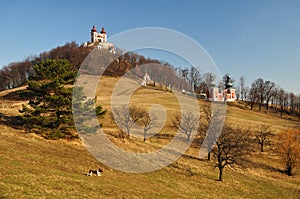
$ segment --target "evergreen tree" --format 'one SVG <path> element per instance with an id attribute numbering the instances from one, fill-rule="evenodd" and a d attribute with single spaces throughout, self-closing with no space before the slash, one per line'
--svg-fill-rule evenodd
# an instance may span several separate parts
<path id="1" fill-rule="evenodd" d="M 76 125 L 77 130 L 81 133 L 95 133 L 99 127 L 99 125 L 101 129 L 102 125 L 101 123 L 100 126 L 98 120 L 97 122 L 93 121 L 93 118 L 97 117 L 98 119 L 102 119 L 106 113 L 108 111 L 104 110 L 103 110 L 102 106 L 99 105 L 95 107 L 96 99 L 97 98 L 87 99 L 87 97 L 83 95 L 83 87 L 74 87 L 73 92 L 73 109 L 74 121 Z"/>
<path id="2" fill-rule="evenodd" d="M 20 116 L 24 124 L 25 130 L 36 132 L 46 138 L 53 139 L 66 138 L 71 139 L 79 137 L 74 131 L 74 126 L 72 108 L 72 86 L 69 84 L 73 84 L 76 73 L 68 60 L 59 59 L 55 60 L 48 59 L 40 62 L 33 67 L 35 74 L 36 74 L 34 79 L 28 82 L 28 86 L 26 90 L 21 93 L 21 94 L 29 99 L 28 105 L 24 105 L 19 112 L 24 113 Z M 83 102 L 86 108 L 90 108 L 92 103 L 96 101 L 90 101 Z M 101 106 L 97 108 L 100 116 L 101 114 L 102 108 Z M 83 94 L 81 89 L 77 95 Z"/>

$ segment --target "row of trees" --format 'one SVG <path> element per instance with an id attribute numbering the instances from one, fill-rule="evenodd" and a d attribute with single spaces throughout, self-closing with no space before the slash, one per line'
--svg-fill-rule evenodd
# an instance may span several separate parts
<path id="1" fill-rule="evenodd" d="M 83 47 L 74 42 L 69 42 L 62 46 L 59 46 L 47 52 L 44 52 L 39 55 L 30 56 L 23 61 L 11 63 L 0 70 L 0 91 L 17 87 L 27 84 L 27 81 L 32 79 L 36 75 L 33 66 L 41 61 L 49 59 L 65 59 L 69 61 L 73 69 L 78 70 L 90 52 L 91 53 L 94 48 Z M 97 75 L 102 74 L 110 76 L 122 76 L 128 71 L 138 66 L 146 65 L 151 63 L 157 66 L 161 66 L 161 70 L 159 67 L 155 67 L 155 70 L 150 70 L 151 68 L 149 64 L 147 68 L 143 69 L 143 73 L 145 73 L 147 69 L 153 79 L 166 85 L 171 84 L 170 77 L 174 78 L 176 76 L 174 71 L 169 63 L 145 57 L 134 52 L 128 52 L 124 54 L 121 49 L 117 49 L 115 54 L 110 53 L 108 50 L 103 49 L 98 51 L 93 51 L 97 56 L 93 57 L 93 62 L 97 64 L 90 63 L 88 59 L 84 62 L 89 65 L 89 70 L 92 74 Z M 101 71 L 107 64 L 108 66 L 105 71 Z M 167 77 L 164 73 L 170 74 Z"/>
<path id="2" fill-rule="evenodd" d="M 239 164 L 239 161 L 246 157 L 247 159 L 247 155 L 254 151 L 253 146 L 254 142 L 258 144 L 260 148 L 260 151 L 264 151 L 263 146 L 265 146 L 266 142 L 270 142 L 268 136 L 272 135 L 269 130 L 263 131 L 261 127 L 254 134 L 256 139 L 252 140 L 253 133 L 249 129 L 235 128 L 231 126 L 225 126 L 223 130 L 221 135 L 216 142 L 215 146 L 213 147 L 212 152 L 216 160 L 216 166 L 219 170 L 219 180 L 222 181 L 222 176 L 223 170 L 225 166 L 230 165 Z M 291 176 L 293 175 L 293 171 L 300 158 L 300 133 L 299 129 L 288 129 L 281 132 L 277 137 L 279 141 L 275 145 L 278 149 L 277 153 L 281 158 L 282 163 L 284 166 L 284 171 L 287 175 Z"/>
<path id="3" fill-rule="evenodd" d="M 224 169 L 227 166 L 242 163 L 243 158 L 255 151 L 256 145 L 261 153 L 265 151 L 265 146 L 270 145 L 270 138 L 276 138 L 272 132 L 270 126 L 266 125 L 261 125 L 254 131 L 247 128 L 242 128 L 226 124 L 222 130 L 221 134 L 214 133 L 208 134 L 207 130 L 209 125 L 210 120 L 218 115 L 218 112 L 212 116 L 209 106 L 204 106 L 199 121 L 194 113 L 188 111 L 183 113 L 182 115 L 178 113 L 173 116 L 171 127 L 186 135 L 187 141 L 189 141 L 192 133 L 196 131 L 203 142 L 205 136 L 208 141 L 204 144 L 208 151 L 207 158 L 209 162 L 211 159 L 211 154 L 213 154 L 215 166 L 219 171 L 219 180 L 222 181 Z M 118 124 L 122 132 L 122 138 L 125 138 L 124 132 L 130 137 L 132 128 L 134 130 L 136 123 L 144 129 L 143 136 L 144 141 L 146 141 L 148 130 L 156 126 L 157 124 L 157 118 L 149 115 L 149 113 L 144 109 L 133 106 L 122 105 L 116 108 L 113 117 Z M 280 141 L 276 145 L 278 149 L 278 153 L 282 158 L 286 174 L 291 176 L 296 163 L 300 157 L 300 130 L 288 130 L 284 131 L 277 136 Z"/>
<path id="4" fill-rule="evenodd" d="M 116 122 L 121 130 L 121 136 L 124 140 L 125 136 L 124 132 L 126 132 L 129 138 L 130 138 L 132 130 L 133 129 L 135 128 L 135 125 L 140 125 L 143 129 L 143 134 L 139 136 L 142 136 L 144 141 L 146 141 L 148 136 L 147 134 L 149 130 L 158 125 L 157 124 L 158 119 L 154 115 L 150 115 L 148 111 L 146 109 L 135 106 L 121 105 L 119 106 L 114 108 L 113 111 L 114 114 L 111 115 L 112 119 Z"/>
<path id="5" fill-rule="evenodd" d="M 0 70 L 0 90 L 4 90 L 14 88 L 26 84 L 29 77 L 33 76 L 33 72 L 32 68 L 33 60 L 30 59 L 32 58 L 27 58 L 25 61 L 12 63 L 5 67 Z"/>
<path id="6" fill-rule="evenodd" d="M 284 113 L 289 114 L 294 114 L 300 116 L 300 96 L 292 92 L 289 92 L 282 88 L 274 82 L 269 80 L 265 80 L 262 78 L 257 78 L 251 83 L 250 87 L 246 85 L 246 81 L 244 76 L 241 76 L 236 83 L 232 78 L 232 83 L 235 82 L 236 96 L 238 100 L 247 101 L 252 111 L 257 105 L 259 111 L 272 109 L 276 113 L 278 113 L 282 116 Z M 191 67 L 189 68 L 175 68 L 177 74 L 190 84 L 190 89 L 197 93 L 205 93 L 209 98 L 209 88 L 216 87 L 224 87 L 224 78 L 228 75 L 226 74 L 223 78 L 223 82 L 216 82 L 215 74 L 209 73 L 203 73 L 196 67 Z"/>
<path id="7" fill-rule="evenodd" d="M 260 152 L 264 152 L 266 146 L 271 145 L 271 143 L 276 146 L 278 154 L 281 158 L 285 168 L 284 172 L 289 176 L 293 175 L 293 170 L 300 158 L 300 129 L 287 129 L 276 135 L 271 131 L 271 126 L 267 125 L 261 125 L 255 130 L 247 128 L 243 128 L 226 124 L 223 128 L 221 135 L 213 131 L 210 135 L 207 130 L 212 117 L 222 117 L 222 115 L 217 113 L 213 114 L 208 106 L 204 106 L 203 109 L 200 120 L 200 125 L 198 129 L 198 134 L 202 140 L 206 139 L 206 142 L 202 142 L 208 150 L 207 159 L 211 161 L 211 152 L 214 156 L 215 164 L 219 171 L 219 180 L 222 181 L 222 176 L 224 168 L 229 165 L 239 164 L 247 155 L 255 151 L 255 145 L 258 146 Z M 190 117 L 191 113 L 185 113 L 181 121 L 183 128 L 176 126 L 181 132 L 187 134 L 187 140 L 189 140 L 189 135 L 187 129 L 195 129 L 197 121 L 195 121 L 194 117 Z M 179 121 L 177 116 L 174 116 L 173 123 Z"/>
<path id="8" fill-rule="evenodd" d="M 71 64 L 73 69 L 79 68 L 82 62 L 91 50 L 90 48 L 85 48 L 79 45 L 74 42 L 71 42 L 53 49 L 48 52 L 44 52 L 37 56 L 31 56 L 27 58 L 23 61 L 10 63 L 10 64 L 4 67 L 0 71 L 0 91 L 17 87 L 27 84 L 27 81 L 36 75 L 33 66 L 43 60 L 50 59 L 67 59 Z"/>
<path id="9" fill-rule="evenodd" d="M 217 85 L 218 85 L 215 81 L 216 79 L 215 74 L 211 73 L 212 72 L 202 73 L 198 67 L 195 67 L 193 66 L 188 69 L 189 68 L 175 68 L 175 71 L 176 69 L 178 75 L 184 79 L 184 80 L 190 84 L 190 90 L 197 93 L 204 93 L 208 95 L 209 97 L 210 88 L 214 87 Z"/>
<path id="10" fill-rule="evenodd" d="M 116 49 L 116 54 L 112 54 L 101 49 L 101 55 L 96 65 L 91 67 L 95 74 L 100 74 L 101 68 L 105 66 L 104 60 L 109 60 L 109 67 L 104 71 L 104 75 L 116 76 L 120 76 L 129 70 L 134 69 L 133 72 L 141 76 L 146 72 L 148 72 L 153 81 L 168 86 L 170 85 L 176 88 L 190 90 L 199 93 L 205 93 L 209 98 L 209 88 L 224 85 L 224 82 L 216 82 L 215 74 L 209 73 L 201 73 L 200 69 L 196 67 L 185 68 L 175 67 L 166 62 L 153 59 L 147 58 L 134 52 L 130 52 L 123 54 L 121 50 Z M 250 87 L 246 86 L 245 77 L 241 76 L 235 87 L 237 91 L 236 94 L 237 98 L 248 102 L 252 111 L 257 104 L 259 111 L 272 109 L 276 113 L 280 113 L 281 117 L 284 113 L 291 114 L 295 114 L 300 115 L 300 95 L 297 95 L 292 92 L 288 92 L 279 86 L 274 82 L 260 78 L 256 79 L 252 82 Z M 83 61 L 91 51 L 93 49 L 80 46 L 74 42 L 70 42 L 46 52 L 41 53 L 39 56 L 32 56 L 23 61 L 11 63 L 0 70 L 0 90 L 9 89 L 24 85 L 36 75 L 33 66 L 43 60 L 50 59 L 67 59 L 71 64 L 73 69 L 77 70 L 81 65 Z M 144 65 L 146 67 L 136 67 Z M 142 73 L 138 74 L 141 69 Z"/>
<path id="11" fill-rule="evenodd" d="M 72 89 L 66 85 L 73 83 L 76 74 L 83 61 L 92 50 L 92 48 L 87 48 L 79 45 L 74 42 L 71 42 L 53 49 L 48 52 L 44 52 L 37 56 L 32 56 L 23 61 L 12 63 L 0 70 L 0 90 L 11 89 L 23 85 L 28 84 L 27 90 L 20 92 L 21 96 L 29 100 L 28 105 L 24 105 L 21 111 L 22 115 L 21 118 L 26 129 L 31 131 L 33 130 L 38 133 L 47 138 L 53 139 L 76 136 L 73 132 L 74 126 L 71 111 L 71 105 Z M 112 54 L 105 50 L 101 50 L 98 62 L 94 65 L 90 64 L 93 74 L 97 74 L 105 66 L 102 60 L 111 61 L 109 67 L 104 71 L 104 75 L 119 76 L 132 69 L 136 69 L 131 72 L 139 76 L 147 72 L 150 74 L 154 81 L 166 85 L 172 84 L 179 81 L 184 85 L 184 81 L 176 76 L 175 72 L 170 64 L 157 60 L 146 58 L 133 52 L 129 52 L 122 55 L 121 51 L 117 49 L 116 54 Z M 150 128 L 146 123 L 151 123 L 153 119 L 148 115 L 142 114 L 143 116 L 138 120 L 145 123 L 145 132 Z M 147 65 L 142 68 L 142 73 L 138 74 L 138 65 Z M 85 63 L 88 63 L 88 59 Z"/>
<path id="12" fill-rule="evenodd" d="M 255 105 L 258 105 L 258 111 L 262 111 L 263 109 L 268 110 L 271 108 L 275 113 L 279 112 L 282 117 L 283 113 L 300 115 L 300 95 L 297 95 L 292 92 L 289 92 L 285 90 L 272 81 L 266 80 L 262 78 L 255 79 L 252 83 L 250 88 L 245 86 L 245 78 L 241 76 L 237 90 L 237 98 L 243 100 L 247 100 L 250 105 L 250 109 L 253 110 Z"/>

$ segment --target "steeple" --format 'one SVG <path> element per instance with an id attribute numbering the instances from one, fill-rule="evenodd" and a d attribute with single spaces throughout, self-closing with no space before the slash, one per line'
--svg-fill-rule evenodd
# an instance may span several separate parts
<path id="1" fill-rule="evenodd" d="M 97 32 L 95 25 L 94 24 L 91 30 L 91 32 Z"/>
<path id="2" fill-rule="evenodd" d="M 103 25 L 100 33 L 102 34 L 106 34 L 106 32 L 104 28 L 104 27 Z"/>

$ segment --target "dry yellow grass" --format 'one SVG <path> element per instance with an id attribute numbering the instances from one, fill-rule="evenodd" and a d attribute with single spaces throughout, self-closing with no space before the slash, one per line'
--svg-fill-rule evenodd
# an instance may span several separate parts
<path id="1" fill-rule="evenodd" d="M 272 145 L 268 146 L 265 153 L 254 152 L 245 164 L 246 167 L 226 168 L 224 175 L 224 182 L 216 181 L 218 173 L 213 167 L 213 163 L 198 159 L 199 148 L 192 147 L 180 158 L 175 162 L 167 167 L 150 173 L 134 174 L 119 172 L 103 165 L 90 155 L 80 142 L 52 141 L 46 140 L 32 134 L 25 134 L 23 130 L 14 129 L 5 124 L 5 117 L 16 115 L 18 108 L 22 102 L 6 102 L 12 105 L 1 109 L 1 100 L 0 103 L 0 198 L 300 198 L 300 168 L 296 170 L 296 176 L 290 177 L 277 171 L 283 167 Z M 290 120 L 285 120 L 271 114 L 258 113 L 233 106 L 228 106 L 227 121 L 236 125 L 248 126 L 254 130 L 260 124 L 271 124 L 275 133 L 284 128 L 297 126 L 297 123 Z M 131 151 L 148 151 L 155 150 L 169 142 L 172 136 L 151 137 L 145 144 L 139 137 L 124 141 L 117 136 L 118 130 L 107 116 L 103 121 L 107 136 L 119 146 Z M 137 90 L 131 98 L 129 102 L 149 108 L 153 103 L 158 103 L 165 107 L 168 116 L 167 124 L 171 122 L 172 115 L 177 109 L 178 103 L 172 94 L 156 90 L 143 88 Z M 110 113 L 110 96 L 117 78 L 104 77 L 101 84 L 105 86 L 97 89 L 98 103 L 101 103 Z M 84 175 L 89 169 L 95 169 L 99 167 L 105 169 L 102 177 L 88 177 Z M 164 127 L 161 134 L 175 134 L 170 127 Z M 201 106 L 207 102 L 199 101 Z M 0 96 L 9 93 L 0 93 Z"/>

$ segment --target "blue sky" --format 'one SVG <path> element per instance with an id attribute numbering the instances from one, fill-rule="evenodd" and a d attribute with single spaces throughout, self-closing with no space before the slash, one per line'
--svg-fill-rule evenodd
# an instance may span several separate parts
<path id="1" fill-rule="evenodd" d="M 89 40 L 89 32 L 93 23 L 100 29 L 101 25 L 105 25 L 108 36 L 130 29 L 150 26 L 169 28 L 183 33 L 194 39 L 203 46 L 214 60 L 222 74 L 229 72 L 237 80 L 242 74 L 246 77 L 248 85 L 256 78 L 261 77 L 275 82 L 285 89 L 300 94 L 300 1 L 296 0 L 249 0 L 189 1 L 153 0 L 149 1 L 133 0 L 78 1 L 74 0 L 59 1 L 23 0 L 1 1 L 0 14 L 0 25 L 1 29 L 0 38 L 0 68 L 11 62 L 23 60 L 28 56 L 37 54 L 63 44 L 69 41 L 74 41 L 81 43 Z"/>

